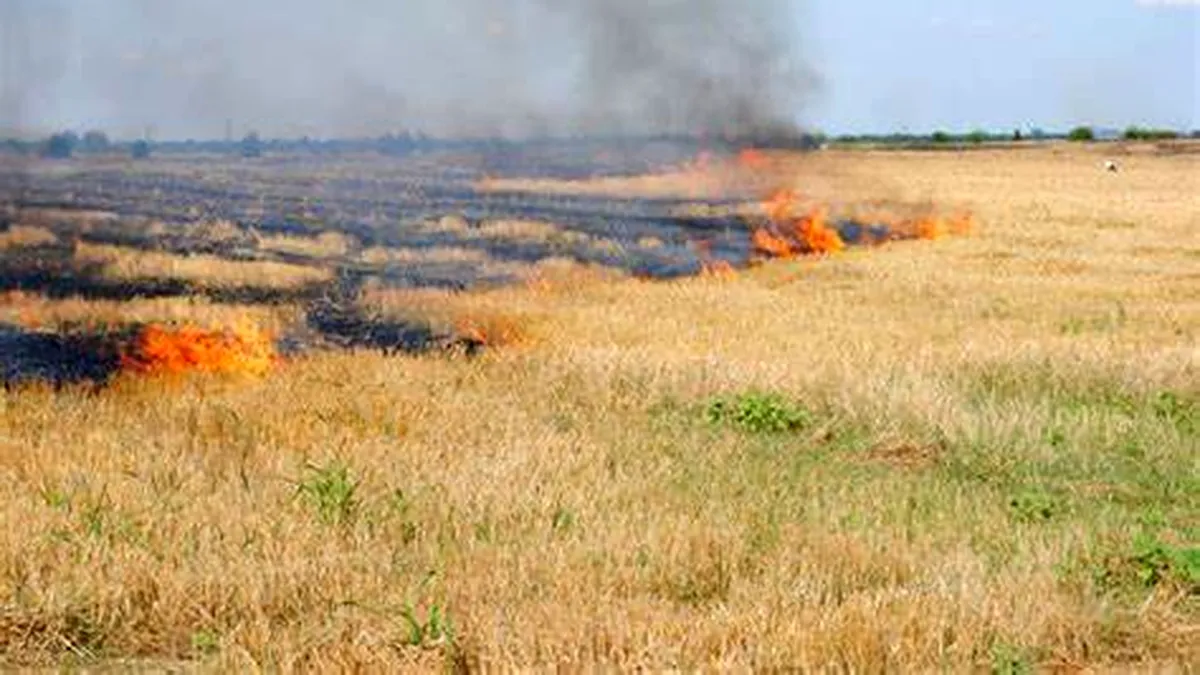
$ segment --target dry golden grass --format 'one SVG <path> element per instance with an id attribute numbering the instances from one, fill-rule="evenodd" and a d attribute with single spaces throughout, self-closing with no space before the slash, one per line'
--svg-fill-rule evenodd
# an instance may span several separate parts
<path id="1" fill-rule="evenodd" d="M 1196 587 L 1174 567 L 1154 585 L 1137 583 L 1138 533 L 1184 550 L 1197 539 L 1195 411 L 1200 408 L 1196 158 L 1131 156 L 1116 177 L 1100 171 L 1090 150 L 952 154 L 833 153 L 794 162 L 790 174 L 802 190 L 847 199 L 931 200 L 970 206 L 983 223 L 975 235 L 765 266 L 730 280 L 692 279 L 666 283 L 601 278 L 559 266 L 565 283 L 472 294 L 408 294 L 373 298 L 391 309 L 505 316 L 522 330 L 522 342 L 476 360 L 333 354 L 295 361 L 264 382 L 123 380 L 100 394 L 32 388 L 0 394 L 0 515 L 10 526 L 0 530 L 0 658 L 14 664 L 186 660 L 219 670 L 517 668 L 534 666 L 911 671 L 1023 668 L 1184 671 L 1198 660 Z M 752 390 L 776 391 L 807 409 L 814 422 L 798 434 L 771 435 L 713 426 L 703 419 L 709 397 Z"/>
<path id="2" fill-rule="evenodd" d="M 19 222 L 25 225 L 46 228 L 53 228 L 57 226 L 67 226 L 81 231 L 85 231 L 98 224 L 118 220 L 117 214 L 105 211 L 74 210 L 47 208 L 20 209 L 18 216 Z"/>
<path id="3" fill-rule="evenodd" d="M 53 299 L 37 294 L 14 291 L 0 294 L 0 323 L 7 323 L 35 329 L 60 329 L 76 326 L 118 327 L 126 325 L 151 323 L 192 324 L 203 326 L 230 326 L 240 320 L 249 320 L 266 330 L 277 333 L 301 318 L 301 311 L 296 307 L 228 304 L 214 302 L 202 297 L 141 298 L 127 301 L 95 300 L 76 297 L 61 299 Z"/>
<path id="4" fill-rule="evenodd" d="M 544 240 L 550 238 L 562 232 L 559 228 L 551 224 L 537 221 L 521 220 L 497 220 L 482 223 L 478 231 L 478 236 L 495 239 L 536 240 Z"/>
<path id="5" fill-rule="evenodd" d="M 51 244 L 57 242 L 57 237 L 53 232 L 41 227 L 24 226 L 18 225 L 10 227 L 7 231 L 0 232 L 0 251 L 18 248 Z"/>
<path id="6" fill-rule="evenodd" d="M 786 170 L 792 156 L 785 154 L 773 155 L 767 172 L 751 170 L 738 164 L 736 160 L 726 161 L 717 160 L 681 166 L 651 175 L 628 177 L 604 177 L 574 180 L 512 178 L 502 179 L 490 178 L 480 182 L 476 187 L 483 191 L 512 191 L 551 194 L 565 194 L 653 198 L 668 197 L 704 198 L 761 188 L 763 175 L 776 173 L 781 169 Z"/>
<path id="7" fill-rule="evenodd" d="M 444 247 L 414 248 L 373 247 L 363 250 L 360 256 L 361 261 L 373 264 L 408 263 L 484 263 L 490 260 L 490 256 L 483 250 L 458 247 Z"/>
<path id="8" fill-rule="evenodd" d="M 344 257 L 354 245 L 352 239 L 346 235 L 335 232 L 325 232 L 315 237 L 306 237 L 282 235 L 259 236 L 258 241 L 258 247 L 265 250 L 310 257 L 314 259 L 327 259 Z"/>
<path id="9" fill-rule="evenodd" d="M 75 258 L 79 263 L 103 265 L 103 275 L 116 280 L 177 279 L 212 288 L 248 287 L 283 289 L 328 281 L 332 273 L 327 269 L 267 261 L 259 262 L 233 261 L 214 256 L 204 255 L 183 256 L 157 252 L 152 252 L 116 246 L 80 243 L 76 249 Z"/>
<path id="10" fill-rule="evenodd" d="M 185 226 L 184 230 L 190 235 L 197 238 L 214 242 L 247 241 L 251 238 L 249 234 L 232 221 L 224 219 L 214 219 L 196 221 Z"/>

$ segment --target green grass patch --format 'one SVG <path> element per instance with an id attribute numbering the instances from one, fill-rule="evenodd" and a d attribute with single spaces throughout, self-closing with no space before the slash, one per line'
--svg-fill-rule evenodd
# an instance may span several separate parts
<path id="1" fill-rule="evenodd" d="M 813 426 L 815 419 L 813 413 L 804 407 L 777 394 L 753 391 L 741 394 L 717 398 L 709 402 L 705 410 L 705 418 L 710 424 L 731 426 L 743 431 L 759 434 L 774 434 L 804 430 Z"/>
<path id="2" fill-rule="evenodd" d="M 1150 589 L 1158 586 L 1167 585 L 1184 588 L 1189 594 L 1200 594 L 1200 546 L 1168 543 L 1162 537 L 1142 532 L 1133 537 L 1132 541 L 1119 550 L 1109 552 L 1097 566 L 1095 578 L 1101 588 L 1112 590 L 1131 589 Z"/>
<path id="3" fill-rule="evenodd" d="M 297 492 L 301 499 L 312 508 L 321 522 L 331 525 L 342 525 L 349 524 L 355 516 L 359 502 L 357 495 L 359 484 L 350 474 L 349 467 L 338 462 L 325 467 L 308 466 L 308 476 L 299 483 Z"/>

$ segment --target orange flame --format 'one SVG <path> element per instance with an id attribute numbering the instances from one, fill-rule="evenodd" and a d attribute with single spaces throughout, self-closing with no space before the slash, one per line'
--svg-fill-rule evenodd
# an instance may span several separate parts
<path id="1" fill-rule="evenodd" d="M 526 334 L 518 318 L 497 314 L 485 314 L 477 318 L 460 318 L 454 322 L 454 336 L 459 339 L 467 340 L 490 347 L 511 346 L 519 343 Z"/>
<path id="2" fill-rule="evenodd" d="M 974 214 L 965 211 L 952 216 L 948 220 L 948 226 L 951 233 L 958 236 L 964 236 L 969 234 L 974 230 L 975 224 Z"/>
<path id="3" fill-rule="evenodd" d="M 802 253 L 825 254 L 840 252 L 845 249 L 845 243 L 837 231 L 829 226 L 827 210 L 822 207 L 814 207 L 797 218 L 801 200 L 799 194 L 791 190 L 779 190 L 762 202 L 761 207 L 772 224 L 772 228 L 758 228 L 752 234 L 752 243 L 756 251 L 770 257 L 789 258 Z"/>
<path id="4" fill-rule="evenodd" d="M 752 234 L 752 243 L 756 251 L 775 258 L 789 258 L 795 256 L 797 252 L 790 241 L 764 228 L 758 228 Z"/>
<path id="5" fill-rule="evenodd" d="M 800 200 L 800 195 L 794 191 L 785 189 L 776 192 L 762 202 L 761 207 L 765 214 L 771 222 L 778 224 L 786 223 L 791 218 L 798 208 Z"/>
<path id="6" fill-rule="evenodd" d="M 270 335 L 250 323 L 241 323 L 232 327 L 219 330 L 210 330 L 190 325 L 176 328 L 150 324 L 140 332 L 121 360 L 123 369 L 133 372 L 154 375 L 192 372 L 234 374 L 264 375 L 279 361 Z"/>
<path id="7" fill-rule="evenodd" d="M 942 222 L 934 216 L 925 216 L 917 219 L 915 226 L 915 234 L 919 239 L 933 240 L 938 239 L 944 234 Z"/>
<path id="8" fill-rule="evenodd" d="M 765 167 L 767 163 L 767 156 L 763 151 L 753 148 L 747 148 L 740 151 L 737 161 L 738 165 L 747 169 L 759 169 Z"/>
<path id="9" fill-rule="evenodd" d="M 737 274 L 735 269 L 729 262 L 722 260 L 716 260 L 703 263 L 701 272 L 701 276 L 721 280 L 727 280 L 736 278 Z"/>
<path id="10" fill-rule="evenodd" d="M 810 252 L 818 254 L 826 254 L 839 252 L 845 249 L 845 244 L 838 232 L 827 225 L 827 212 L 823 209 L 815 209 L 798 221 L 796 226 L 798 233 Z"/>

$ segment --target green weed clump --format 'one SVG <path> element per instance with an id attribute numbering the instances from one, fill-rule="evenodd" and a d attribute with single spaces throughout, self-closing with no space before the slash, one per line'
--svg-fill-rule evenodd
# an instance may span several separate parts
<path id="1" fill-rule="evenodd" d="M 1163 585 L 1183 586 L 1193 593 L 1200 593 L 1200 548 L 1169 544 L 1158 537 L 1143 534 L 1135 538 L 1129 551 L 1110 558 L 1097 577 L 1102 586 L 1112 588 L 1124 586 L 1151 588 Z"/>
<path id="2" fill-rule="evenodd" d="M 720 424 L 729 425 L 753 433 L 782 433 L 802 430 L 811 426 L 813 422 L 813 415 L 809 410 L 777 394 L 757 392 L 751 392 L 729 397 L 716 398 L 708 404 L 704 415 L 710 424 Z"/>
<path id="3" fill-rule="evenodd" d="M 355 514 L 358 503 L 356 495 L 358 484 L 351 476 L 348 467 L 343 464 L 336 463 L 326 467 L 309 467 L 310 475 L 300 483 L 297 489 L 299 496 L 315 510 L 318 517 L 323 523 L 331 525 L 340 525 L 349 523 Z"/>

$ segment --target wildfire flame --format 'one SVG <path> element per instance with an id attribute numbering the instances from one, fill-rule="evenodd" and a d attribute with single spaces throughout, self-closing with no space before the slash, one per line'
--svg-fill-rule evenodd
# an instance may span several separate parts
<path id="1" fill-rule="evenodd" d="M 830 225 L 829 209 L 824 205 L 806 200 L 795 190 L 778 190 L 759 203 L 760 209 L 767 221 L 766 225 L 755 228 L 751 234 L 751 242 L 754 250 L 761 256 L 768 258 L 791 258 L 801 255 L 816 255 L 837 253 L 845 249 L 847 245 L 838 228 Z M 968 212 L 946 215 L 924 210 L 917 215 L 906 217 L 890 213 L 876 213 L 867 220 L 851 217 L 842 221 L 860 233 L 852 235 L 854 243 L 871 245 L 898 239 L 917 239 L 934 240 L 947 236 L 968 234 L 974 227 L 974 216 Z M 869 229 L 866 223 L 876 223 Z"/>
<path id="2" fill-rule="evenodd" d="M 828 218 L 827 211 L 823 208 L 817 208 L 799 219 L 796 224 L 797 232 L 806 245 L 810 252 L 818 254 L 835 253 L 844 250 L 845 244 L 838 232 L 828 226 Z"/>
<path id="3" fill-rule="evenodd" d="M 755 250 L 770 257 L 781 258 L 789 258 L 797 255 L 798 251 L 789 240 L 764 228 L 754 230 L 752 240 Z"/>
<path id="4" fill-rule="evenodd" d="M 738 155 L 737 162 L 742 168 L 754 170 L 763 168 L 767 165 L 768 161 L 766 154 L 762 151 L 754 148 L 747 148 L 740 151 Z"/>
<path id="5" fill-rule="evenodd" d="M 712 253 L 712 240 L 704 239 L 691 242 L 692 247 L 694 248 L 701 265 L 700 274 L 703 277 L 720 280 L 728 280 L 736 277 L 736 269 L 727 261 L 715 258 Z"/>
<path id="6" fill-rule="evenodd" d="M 790 190 L 779 190 L 762 202 L 761 208 L 770 221 L 775 224 L 783 224 L 793 217 L 794 213 L 798 210 L 801 199 L 800 193 Z"/>
<path id="7" fill-rule="evenodd" d="M 934 240 L 940 238 L 944 233 L 943 223 L 937 218 L 933 216 L 925 216 L 917 219 L 915 227 L 915 233 L 917 237 L 921 239 Z"/>
<path id="8" fill-rule="evenodd" d="M 800 194 L 790 190 L 780 190 L 761 203 L 761 207 L 770 222 L 770 227 L 756 229 L 752 234 L 752 244 L 758 253 L 777 258 L 789 258 L 804 254 L 828 254 L 842 251 L 846 246 L 839 233 L 828 225 L 828 210 L 816 205 L 797 217 L 802 205 Z"/>
<path id="9" fill-rule="evenodd" d="M 702 263 L 701 276 L 708 278 L 719 280 L 728 280 L 736 278 L 737 274 L 735 268 L 728 261 L 720 260 L 708 261 Z"/>
<path id="10" fill-rule="evenodd" d="M 148 375 L 179 374 L 191 372 L 233 374 L 264 375 L 279 361 L 271 335 L 251 324 L 243 322 L 227 328 L 214 330 L 193 326 L 172 327 L 153 324 L 142 329 L 121 359 L 122 369 Z"/>

